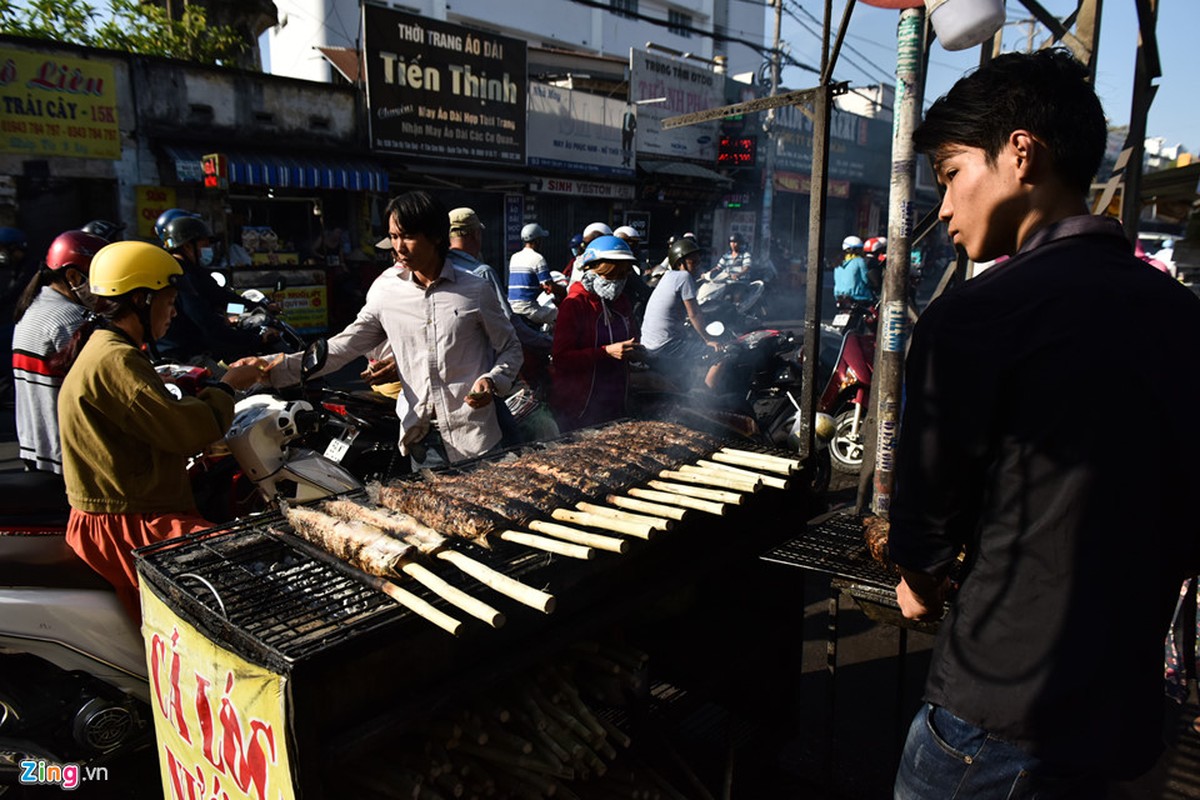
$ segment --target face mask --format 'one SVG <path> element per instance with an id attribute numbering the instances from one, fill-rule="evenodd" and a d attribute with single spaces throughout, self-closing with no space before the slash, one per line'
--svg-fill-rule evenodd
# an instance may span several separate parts
<path id="1" fill-rule="evenodd" d="M 198 262 L 200 266 L 208 266 L 212 264 L 214 255 L 213 247 L 202 247 L 199 249 Z"/>
<path id="2" fill-rule="evenodd" d="M 93 309 L 95 302 L 95 296 L 91 291 L 89 282 L 86 279 L 78 285 L 70 287 L 72 292 L 80 304 L 89 309 Z"/>
<path id="3" fill-rule="evenodd" d="M 626 278 L 617 279 L 615 280 L 596 275 L 592 289 L 598 296 L 607 301 L 612 302 L 620 295 L 624 288 L 626 282 Z"/>

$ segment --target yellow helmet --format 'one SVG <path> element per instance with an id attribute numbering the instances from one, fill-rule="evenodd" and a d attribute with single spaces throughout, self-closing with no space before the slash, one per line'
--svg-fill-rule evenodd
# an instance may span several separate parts
<path id="1" fill-rule="evenodd" d="M 154 290 L 162 289 L 175 282 L 175 276 L 182 275 L 182 269 L 174 257 L 160 247 L 148 243 L 136 241 L 122 241 L 109 244 L 100 249 L 92 260 L 88 278 L 94 295 L 110 297 L 122 295 L 139 288 Z"/>

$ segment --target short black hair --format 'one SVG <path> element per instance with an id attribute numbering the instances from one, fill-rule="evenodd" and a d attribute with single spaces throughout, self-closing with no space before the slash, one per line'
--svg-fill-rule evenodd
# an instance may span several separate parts
<path id="1" fill-rule="evenodd" d="M 449 213 L 440 201 L 425 191 L 412 191 L 395 197 L 390 200 L 385 211 L 385 219 L 390 220 L 394 215 L 400 227 L 406 232 L 423 234 L 437 245 L 439 256 L 444 260 L 449 251 L 449 236 L 450 232 Z"/>
<path id="2" fill-rule="evenodd" d="M 912 136 L 917 152 L 934 155 L 947 146 L 960 145 L 982 149 L 990 163 L 995 161 L 1012 130 L 1027 129 L 1049 148 L 1053 170 L 1063 182 L 1086 195 L 1103 157 L 1107 141 L 1107 126 L 1102 106 L 1090 82 L 1088 70 L 1065 49 L 1054 48 L 1030 54 L 1012 53 L 1000 55 L 954 84 L 947 94 L 935 101 Z"/>

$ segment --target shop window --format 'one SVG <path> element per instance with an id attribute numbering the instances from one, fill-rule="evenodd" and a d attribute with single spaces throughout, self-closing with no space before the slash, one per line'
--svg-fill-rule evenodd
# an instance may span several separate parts
<path id="1" fill-rule="evenodd" d="M 693 16 L 671 9 L 668 12 L 668 30 L 672 33 L 690 39 L 692 35 L 691 28 L 693 24 Z"/>

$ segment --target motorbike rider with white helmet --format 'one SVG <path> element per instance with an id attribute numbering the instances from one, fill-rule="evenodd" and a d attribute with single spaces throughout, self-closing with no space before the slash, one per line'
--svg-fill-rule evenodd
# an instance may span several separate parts
<path id="1" fill-rule="evenodd" d="M 58 394 L 65 372 L 57 356 L 69 343 L 74 333 L 84 322 L 94 302 L 87 277 L 92 259 L 108 242 L 99 236 L 78 229 L 60 234 L 51 243 L 42 266 L 30 280 L 16 307 L 12 359 L 15 389 L 17 435 L 20 455 L 27 469 L 62 474 L 62 464 L 57 417 Z"/>
<path id="2" fill-rule="evenodd" d="M 175 302 L 184 269 L 164 250 L 144 242 L 116 242 L 103 247 L 92 260 L 89 275 L 98 320 L 84 324 L 72 339 L 73 360 L 60 390 L 58 419 L 62 442 L 63 473 L 71 509 L 66 541 L 84 561 L 113 584 L 125 608 L 136 620 L 139 616 L 132 549 L 206 528 L 212 525 L 198 515 L 186 470 L 186 458 L 222 437 L 233 417 L 233 391 L 250 387 L 262 376 L 255 365 L 228 368 L 218 385 L 200 390 L 197 396 L 178 399 L 168 392 L 143 348 L 164 335 L 176 313 Z"/>
<path id="3" fill-rule="evenodd" d="M 841 262 L 834 270 L 834 294 L 839 306 L 857 303 L 873 303 L 876 298 L 871 289 L 865 260 L 863 256 L 864 242 L 857 236 L 851 235 L 844 238 L 842 245 L 843 257 Z"/>

